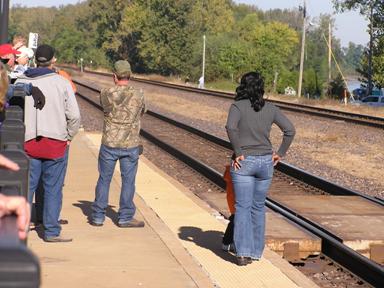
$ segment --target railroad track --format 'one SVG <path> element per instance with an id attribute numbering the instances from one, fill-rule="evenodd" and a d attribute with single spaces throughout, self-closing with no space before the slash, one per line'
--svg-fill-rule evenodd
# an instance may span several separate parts
<path id="1" fill-rule="evenodd" d="M 266 204 L 270 209 L 282 215 L 322 239 L 322 253 L 349 270 L 360 278 L 377 287 L 384 287 L 384 271 L 381 266 L 365 257 L 343 244 L 343 240 L 338 236 L 319 225 L 280 203 L 271 197 L 268 197 Z M 281 163 L 277 166 L 277 170 L 291 179 L 293 178 L 298 182 L 302 182 L 306 186 L 314 187 L 315 190 L 320 190 L 332 195 L 345 195 L 361 197 L 371 202 L 375 205 L 384 206 L 383 201 L 334 184 L 298 169 L 286 163 Z M 141 133 L 143 137 L 155 144 L 185 163 L 223 189 L 225 188 L 225 184 L 222 178 L 222 174 L 205 162 L 193 156 L 186 153 L 151 133 L 146 129 L 142 129 Z M 204 139 L 219 147 L 226 150 L 230 149 L 230 144 L 226 141 L 184 124 L 168 118 L 151 111 L 147 114 L 155 118 L 185 130 Z M 78 95 L 82 97 L 96 108 L 101 109 L 99 104 L 80 93 Z M 75 83 L 95 92 L 100 92 L 96 88 L 87 86 L 80 82 L 75 81 Z"/>
<path id="2" fill-rule="evenodd" d="M 384 118 L 369 115 L 353 113 L 330 109 L 323 108 L 300 104 L 291 103 L 282 101 L 267 99 L 272 103 L 284 110 L 288 110 L 293 112 L 316 116 L 351 123 L 384 129 Z M 146 79 L 138 78 L 131 78 L 132 81 L 158 86 L 201 94 L 211 96 L 218 97 L 231 100 L 232 101 L 234 97 L 233 93 L 205 89 L 201 89 L 193 87 Z M 91 71 L 92 70 L 84 70 L 84 72 L 97 75 L 111 77 L 111 73 Z M 67 66 L 61 66 L 64 68 L 74 70 L 74 68 Z"/>

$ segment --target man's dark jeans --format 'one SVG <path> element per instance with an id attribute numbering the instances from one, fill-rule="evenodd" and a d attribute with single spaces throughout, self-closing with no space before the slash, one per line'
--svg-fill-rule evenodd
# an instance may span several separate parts
<path id="1" fill-rule="evenodd" d="M 44 190 L 43 197 L 44 201 L 43 210 L 44 237 L 55 237 L 60 235 L 61 229 L 59 222 L 58 222 L 62 206 L 62 196 L 63 198 L 62 190 L 66 171 L 68 156 L 68 147 L 65 154 L 63 157 L 56 159 L 42 159 L 30 158 L 30 188 L 28 200 L 32 204 L 34 194 L 38 187 L 39 181 L 41 180 L 43 190 Z"/>

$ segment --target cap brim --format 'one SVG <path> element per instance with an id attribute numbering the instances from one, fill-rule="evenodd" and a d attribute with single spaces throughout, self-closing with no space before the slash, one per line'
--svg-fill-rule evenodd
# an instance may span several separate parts
<path id="1" fill-rule="evenodd" d="M 20 52 L 16 50 L 10 49 L 8 50 L 4 50 L 0 52 L 0 56 L 3 56 L 11 54 L 16 55 L 20 54 L 22 52 Z"/>

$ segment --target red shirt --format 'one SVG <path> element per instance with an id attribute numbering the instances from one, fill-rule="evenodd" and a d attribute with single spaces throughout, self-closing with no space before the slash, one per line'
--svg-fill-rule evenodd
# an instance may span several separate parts
<path id="1" fill-rule="evenodd" d="M 51 159 L 55 159 L 64 157 L 65 152 L 67 144 L 67 141 L 63 141 L 44 137 L 38 137 L 28 141 L 24 143 L 24 148 L 28 156 L 34 158 Z"/>

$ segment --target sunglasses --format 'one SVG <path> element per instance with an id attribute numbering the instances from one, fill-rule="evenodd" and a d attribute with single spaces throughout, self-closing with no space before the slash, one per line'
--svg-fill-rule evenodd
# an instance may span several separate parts
<path id="1" fill-rule="evenodd" d="M 6 58 L 2 58 L 0 59 L 3 64 L 7 64 L 8 63 L 10 59 Z"/>

